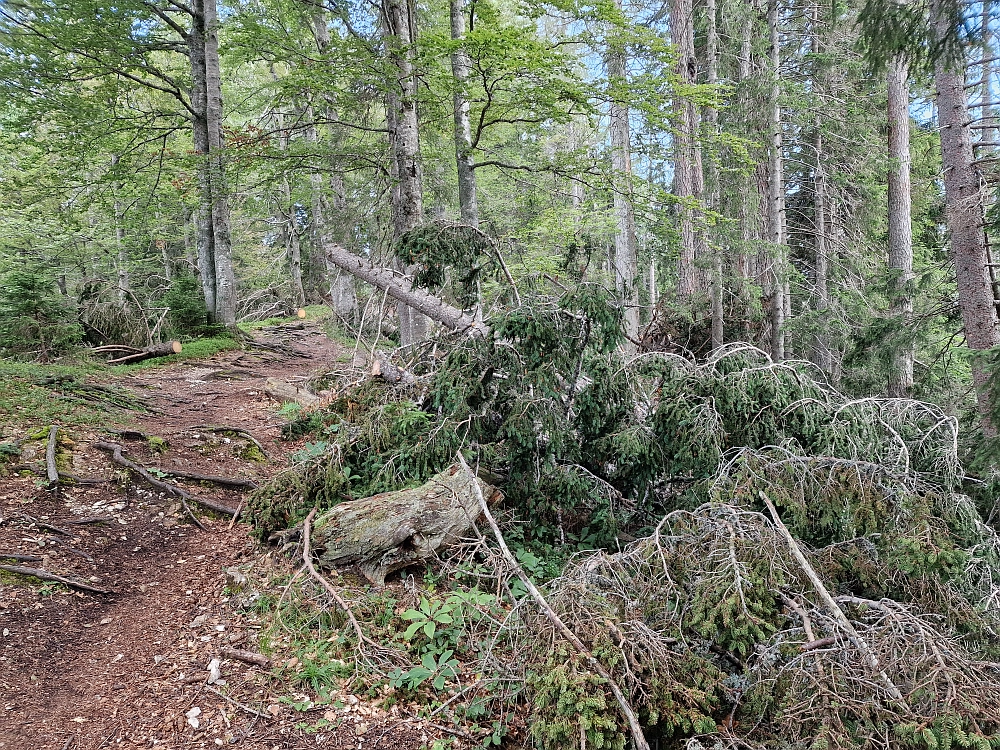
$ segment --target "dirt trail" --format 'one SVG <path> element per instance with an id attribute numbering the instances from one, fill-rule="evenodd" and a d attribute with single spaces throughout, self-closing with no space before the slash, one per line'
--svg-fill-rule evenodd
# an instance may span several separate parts
<path id="1" fill-rule="evenodd" d="M 157 454 L 146 440 L 73 432 L 73 472 L 82 477 L 109 480 L 102 484 L 68 487 L 57 494 L 40 489 L 32 478 L 0 479 L 0 550 L 43 558 L 23 565 L 42 567 L 115 592 L 107 595 L 75 593 L 4 573 L 0 579 L 0 750 L 23 750 L 176 747 L 302 748 L 306 747 L 417 748 L 429 738 L 416 722 L 396 717 L 347 695 L 344 709 L 327 706 L 299 713 L 273 698 L 290 690 L 244 662 L 221 660 L 224 684 L 206 685 L 208 663 L 226 646 L 257 651 L 259 626 L 250 607 L 226 596 L 226 569 L 253 560 L 267 553 L 249 538 L 244 524 L 229 530 L 229 520 L 201 518 L 208 531 L 199 531 L 176 502 L 124 475 L 92 442 L 112 439 L 124 445 L 128 459 L 148 467 L 258 480 L 275 472 L 297 445 L 281 442 L 274 401 L 263 393 L 268 376 L 301 382 L 316 372 L 333 368 L 342 351 L 313 324 L 266 332 L 258 337 L 279 349 L 226 352 L 204 361 L 180 363 L 137 373 L 125 383 L 157 412 L 140 417 L 133 429 L 168 440 L 169 449 Z M 245 491 L 187 484 L 189 490 L 236 508 Z M 238 427 L 254 435 L 272 460 L 261 462 L 255 446 L 236 435 L 205 431 L 204 425 Z M 321 716 L 329 721 L 319 731 L 313 727 Z M 73 523 L 96 517 L 106 522 Z"/>

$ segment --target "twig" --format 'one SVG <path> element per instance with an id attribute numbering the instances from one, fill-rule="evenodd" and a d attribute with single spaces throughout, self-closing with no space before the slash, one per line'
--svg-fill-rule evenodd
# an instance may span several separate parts
<path id="1" fill-rule="evenodd" d="M 21 517 L 40 528 L 44 529 L 66 536 L 72 536 L 72 533 L 64 529 L 41 521 L 34 517 L 27 514 L 22 514 Z"/>
<path id="2" fill-rule="evenodd" d="M 112 453 L 112 461 L 134 472 L 151 485 L 185 501 L 189 501 L 218 512 L 234 516 L 235 510 L 211 500 L 197 496 L 177 486 L 155 478 L 149 471 L 137 464 L 126 459 L 122 455 L 122 446 L 114 443 L 97 442 L 92 445 L 101 450 Z"/>
<path id="3" fill-rule="evenodd" d="M 49 430 L 46 454 L 46 461 L 47 477 L 50 488 L 57 488 L 59 484 L 59 474 L 56 462 L 56 450 L 58 431 L 58 425 L 52 425 Z"/>
<path id="4" fill-rule="evenodd" d="M 113 591 L 101 589 L 57 575 L 45 570 L 41 569 L 9 565 L 0 565 L 0 570 L 26 576 L 31 576 L 43 580 L 62 583 L 70 587 L 85 591 L 101 594 L 109 594 L 114 593 Z"/>
<path id="5" fill-rule="evenodd" d="M 200 474 L 198 473 L 169 469 L 158 469 L 163 473 L 173 477 L 217 484 L 223 486 L 239 488 L 247 488 L 254 489 L 258 486 L 254 481 L 243 479 Z"/>
<path id="6" fill-rule="evenodd" d="M 226 695 L 209 685 L 203 685 L 204 688 L 236 706 L 253 715 L 269 720 L 273 720 L 274 717 L 245 705 Z"/>
<path id="7" fill-rule="evenodd" d="M 245 498 L 241 498 L 239 503 L 233 516 L 227 528 L 228 532 L 232 530 L 240 515 L 245 503 Z"/>
<path id="8" fill-rule="evenodd" d="M 550 606 L 510 551 L 484 497 L 476 477 L 468 465 L 461 452 L 457 452 L 457 457 L 462 467 L 469 477 L 481 510 L 496 538 L 504 558 L 522 582 L 546 617 L 559 632 L 600 676 L 606 680 L 628 723 L 634 744 L 637 750 L 649 750 L 649 746 L 644 736 L 638 720 L 631 706 L 610 673 L 590 652 L 576 634 L 572 632 Z"/>
<path id="9" fill-rule="evenodd" d="M 785 539 L 792 554 L 812 584 L 820 598 L 857 648 L 861 651 L 869 665 L 880 677 L 891 697 L 903 706 L 909 714 L 910 709 L 898 687 L 892 681 L 881 666 L 877 656 L 859 634 L 806 558 L 798 544 L 782 521 L 775 507 L 769 497 L 762 490 L 759 495 L 766 506 L 776 526 Z"/>
<path id="10" fill-rule="evenodd" d="M 67 739 L 62 748 L 62 750 L 67 750 L 71 746 L 75 739 L 76 735 L 70 735 Z"/>
<path id="11" fill-rule="evenodd" d="M 219 648 L 219 654 L 226 658 L 233 659 L 265 668 L 270 667 L 271 662 L 267 657 L 261 654 L 253 652 L 241 650 L 228 646 L 223 646 Z"/>
<path id="12" fill-rule="evenodd" d="M 86 517 L 84 518 L 71 520 L 66 523 L 73 525 L 83 525 L 95 523 L 109 522 L 113 520 L 113 519 L 105 517 Z"/>
<path id="13" fill-rule="evenodd" d="M 184 510 L 198 528 L 204 531 L 208 530 L 201 522 L 189 506 L 184 496 L 180 496 L 180 500 Z"/>
<path id="14" fill-rule="evenodd" d="M 332 585 L 322 576 L 316 570 L 311 559 L 310 536 L 312 519 L 316 516 L 317 509 L 313 508 L 305 520 L 303 528 L 303 553 L 302 557 L 305 566 L 310 575 L 322 585 L 346 614 L 359 640 L 359 648 L 362 643 L 368 643 L 377 647 L 375 643 L 365 636 L 356 618 L 346 602 Z"/>

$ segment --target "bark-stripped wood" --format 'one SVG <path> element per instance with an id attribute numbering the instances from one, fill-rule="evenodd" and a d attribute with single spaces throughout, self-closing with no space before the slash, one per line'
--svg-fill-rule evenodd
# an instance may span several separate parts
<path id="1" fill-rule="evenodd" d="M 92 352 L 97 354 L 120 355 L 107 360 L 107 364 L 133 364 L 150 359 L 179 354 L 182 350 L 182 344 L 176 340 L 143 348 L 138 348 L 121 345 L 109 345 L 93 348 Z"/>
<path id="2" fill-rule="evenodd" d="M 381 494 L 340 504 L 318 516 L 311 534 L 318 563 L 324 567 L 357 564 L 365 576 L 376 585 L 383 585 L 388 574 L 431 557 L 438 550 L 456 541 L 470 531 L 481 512 L 469 475 L 453 465 L 420 487 Z M 495 497 L 499 491 L 477 479 L 481 492 L 487 497 Z"/>
<path id="3" fill-rule="evenodd" d="M 58 425 L 52 425 L 49 430 L 46 454 L 46 470 L 49 487 L 57 487 L 59 483 L 60 478 L 56 462 L 56 454 L 58 430 Z"/>

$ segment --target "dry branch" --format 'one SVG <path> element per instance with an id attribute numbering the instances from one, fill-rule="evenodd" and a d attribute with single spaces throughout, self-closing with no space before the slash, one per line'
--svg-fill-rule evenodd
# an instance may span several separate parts
<path id="1" fill-rule="evenodd" d="M 44 559 L 39 556 L 18 553 L 6 552 L 0 552 L 0 559 L 12 559 L 21 562 L 40 562 Z"/>
<path id="2" fill-rule="evenodd" d="M 265 656 L 258 653 L 237 649 L 227 646 L 221 646 L 218 653 L 223 657 L 259 666 L 266 669 L 270 667 L 271 661 Z"/>
<path id="3" fill-rule="evenodd" d="M 139 476 L 151 485 L 163 491 L 184 501 L 192 502 L 212 510 L 229 515 L 234 515 L 236 511 L 229 507 L 208 499 L 197 496 L 173 484 L 158 479 L 143 467 L 122 457 L 122 446 L 114 443 L 96 442 L 93 447 L 110 453 L 113 462 L 130 470 Z"/>
<path id="4" fill-rule="evenodd" d="M 546 617 L 557 630 L 607 683 L 627 720 L 635 747 L 639 750 L 650 750 L 634 711 L 613 677 L 555 612 L 525 572 L 507 546 L 500 529 L 492 515 L 475 477 L 460 451 L 457 456 L 463 470 L 473 481 L 471 482 L 482 514 L 490 526 L 506 561 L 522 582 Z"/>
<path id="5" fill-rule="evenodd" d="M 222 486 L 254 489 L 258 486 L 255 481 L 244 479 L 207 475 L 191 472 L 169 469 L 160 469 L 159 471 L 172 477 L 216 484 Z"/>
<path id="6" fill-rule="evenodd" d="M 768 509 L 775 525 L 784 537 L 793 556 L 836 621 L 843 629 L 851 641 L 862 653 L 869 666 L 879 677 L 885 686 L 890 696 L 910 712 L 909 708 L 902 694 L 883 669 L 877 656 L 868 644 L 859 634 L 806 558 L 792 534 L 784 524 L 770 498 L 761 491 L 760 496 Z"/>
<path id="7" fill-rule="evenodd" d="M 0 565 L 0 570 L 21 575 L 30 576 L 43 580 L 62 583 L 72 588 L 84 591 L 101 594 L 109 594 L 114 592 L 94 587 L 84 583 L 75 581 L 42 569 L 24 567 L 20 566 L 6 565 Z"/>

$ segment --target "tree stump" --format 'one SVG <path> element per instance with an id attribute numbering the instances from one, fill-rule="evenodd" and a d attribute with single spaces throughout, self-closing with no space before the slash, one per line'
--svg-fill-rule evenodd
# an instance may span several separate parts
<path id="1" fill-rule="evenodd" d="M 451 466 L 420 487 L 381 494 L 358 500 L 343 502 L 315 519 L 311 536 L 319 565 L 328 568 L 341 565 L 357 564 L 366 578 L 376 585 L 382 586 L 388 574 L 433 556 L 437 550 L 452 544 L 470 531 L 481 512 L 470 475 L 457 466 Z M 500 491 L 476 478 L 483 495 L 489 500 L 496 499 Z"/>

